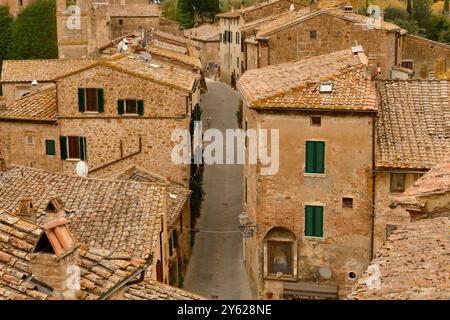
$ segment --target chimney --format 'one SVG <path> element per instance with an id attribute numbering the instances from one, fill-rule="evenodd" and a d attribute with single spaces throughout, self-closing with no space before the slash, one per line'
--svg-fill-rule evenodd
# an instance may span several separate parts
<path id="1" fill-rule="evenodd" d="M 45 212 L 45 221 L 46 223 L 54 220 L 58 218 L 62 218 L 65 217 L 66 213 L 65 208 L 64 210 L 64 205 L 60 197 L 56 196 L 51 198 L 50 198 L 49 202 L 46 207 Z"/>
<path id="2" fill-rule="evenodd" d="M 310 12 L 314 11 L 318 9 L 318 1 L 316 0 L 311 0 L 311 1 L 309 6 Z"/>
<path id="3" fill-rule="evenodd" d="M 43 226 L 44 232 L 41 236 L 31 257 L 31 269 L 33 280 L 48 287 L 52 291 L 51 295 L 57 298 L 68 300 L 78 299 L 80 291 L 80 270 L 78 265 L 79 257 L 78 245 L 76 246 L 73 238 L 67 226 L 68 220 L 64 218 L 57 218 L 48 222 Z"/>
<path id="4" fill-rule="evenodd" d="M 20 201 L 17 213 L 17 214 L 20 218 L 36 224 L 36 211 L 32 204 L 31 198 L 24 198 Z"/>

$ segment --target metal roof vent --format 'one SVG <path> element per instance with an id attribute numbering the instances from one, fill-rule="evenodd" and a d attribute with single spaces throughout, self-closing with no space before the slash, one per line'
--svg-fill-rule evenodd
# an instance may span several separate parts
<path id="1" fill-rule="evenodd" d="M 331 93 L 333 89 L 333 84 L 329 82 L 322 82 L 324 83 L 320 83 L 319 90 L 320 93 Z"/>
<path id="2" fill-rule="evenodd" d="M 152 57 L 150 53 L 148 52 L 142 52 L 140 55 L 141 60 L 145 63 L 150 63 L 152 61 Z"/>
<path id="3" fill-rule="evenodd" d="M 362 46 L 360 45 L 356 45 L 351 48 L 353 53 L 355 54 L 360 52 L 364 52 L 364 50 Z"/>

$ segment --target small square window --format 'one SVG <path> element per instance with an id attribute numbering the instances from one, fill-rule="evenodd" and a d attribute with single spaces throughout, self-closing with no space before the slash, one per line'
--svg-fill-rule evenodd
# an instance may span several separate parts
<path id="1" fill-rule="evenodd" d="M 386 227 L 386 238 L 388 238 L 393 232 L 397 227 L 397 225 L 387 224 Z"/>
<path id="2" fill-rule="evenodd" d="M 128 114 L 137 114 L 137 100 L 133 99 L 127 99 L 126 102 L 125 109 L 125 113 Z"/>
<path id="3" fill-rule="evenodd" d="M 393 173 L 391 174 L 390 187 L 390 192 L 403 192 L 405 189 L 405 182 L 406 174 L 402 173 Z"/>
<path id="4" fill-rule="evenodd" d="M 344 197 L 343 200 L 343 208 L 353 208 L 353 198 L 349 197 Z"/>
<path id="5" fill-rule="evenodd" d="M 314 40 L 317 39 L 317 31 L 313 30 L 311 30 L 310 32 L 309 30 L 310 40 Z"/>
<path id="6" fill-rule="evenodd" d="M 26 140 L 27 145 L 32 145 L 34 144 L 34 140 L 33 136 L 28 136 L 27 135 Z"/>
<path id="7" fill-rule="evenodd" d="M 123 19 L 119 19 L 119 25 L 123 25 Z"/>
<path id="8" fill-rule="evenodd" d="M 314 126 L 321 126 L 321 117 L 319 116 L 312 116 L 311 119 L 311 125 Z"/>

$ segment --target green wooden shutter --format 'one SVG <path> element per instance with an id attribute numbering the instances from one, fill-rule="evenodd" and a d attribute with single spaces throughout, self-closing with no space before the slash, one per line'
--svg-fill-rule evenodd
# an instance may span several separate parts
<path id="1" fill-rule="evenodd" d="M 45 140 L 45 145 L 46 155 L 50 155 L 52 156 L 56 155 L 55 145 L 55 141 L 53 140 Z"/>
<path id="2" fill-rule="evenodd" d="M 314 207 L 312 206 L 305 206 L 305 235 L 308 236 L 313 236 L 314 232 Z"/>
<path id="3" fill-rule="evenodd" d="M 78 100 L 79 112 L 85 112 L 85 89 L 83 88 L 78 88 Z"/>
<path id="4" fill-rule="evenodd" d="M 306 141 L 306 157 L 305 172 L 308 173 L 314 173 L 315 165 L 314 166 L 315 160 L 315 149 L 314 142 L 312 141 Z"/>
<path id="5" fill-rule="evenodd" d="M 144 114 L 144 101 L 142 100 L 137 100 L 137 104 L 138 114 L 139 116 L 143 116 Z"/>
<path id="6" fill-rule="evenodd" d="M 314 231 L 314 236 L 321 237 L 323 236 L 323 207 L 317 206 L 315 208 Z"/>
<path id="7" fill-rule="evenodd" d="M 124 101 L 123 99 L 119 99 L 118 102 L 118 113 L 119 115 L 123 115 L 124 113 Z"/>
<path id="8" fill-rule="evenodd" d="M 305 173 L 324 173 L 325 147 L 325 142 L 321 141 L 306 141 L 306 156 Z"/>
<path id="9" fill-rule="evenodd" d="M 324 173 L 324 169 L 325 147 L 325 142 L 321 141 L 316 141 L 315 143 L 316 165 L 316 173 Z"/>
<path id="10" fill-rule="evenodd" d="M 98 88 L 97 91 L 98 107 L 98 111 L 99 113 L 103 113 L 104 111 L 104 89 L 102 88 Z"/>
<path id="11" fill-rule="evenodd" d="M 86 137 L 80 137 L 80 160 L 85 161 L 87 158 L 87 144 Z"/>
<path id="12" fill-rule="evenodd" d="M 67 158 L 67 137 L 63 136 L 61 136 L 60 139 L 60 148 L 61 158 L 62 160 L 66 160 Z"/>

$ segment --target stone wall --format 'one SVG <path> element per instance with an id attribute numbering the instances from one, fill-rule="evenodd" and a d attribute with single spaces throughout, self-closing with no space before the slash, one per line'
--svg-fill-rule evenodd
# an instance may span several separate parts
<path id="1" fill-rule="evenodd" d="M 373 29 L 369 30 L 360 25 L 332 16 L 325 14 L 321 14 L 296 25 L 282 30 L 269 36 L 268 44 L 269 48 L 267 55 L 262 55 L 260 63 L 261 66 L 277 64 L 307 57 L 325 54 L 340 50 L 348 49 L 357 43 L 363 46 L 370 63 L 381 66 L 382 77 L 386 78 L 390 78 L 390 69 L 395 63 L 395 34 Z M 310 31 L 316 31 L 316 39 L 310 39 Z"/>
<path id="2" fill-rule="evenodd" d="M 199 53 L 200 51 L 200 59 L 202 63 L 202 67 L 206 77 L 209 77 L 209 74 L 207 74 L 207 69 L 210 64 L 219 64 L 220 60 L 219 61 L 220 41 L 206 41 L 192 40 L 194 45 L 200 48 Z M 214 75 L 214 70 L 210 70 L 211 77 Z"/>
<path id="3" fill-rule="evenodd" d="M 60 160 L 59 142 L 60 128 L 55 124 L 49 124 L 39 123 L 27 122 L 0 121 L 0 150 L 8 163 L 30 167 L 34 167 L 52 171 L 61 171 L 62 164 Z M 45 154 L 45 139 L 55 140 L 56 144 L 56 156 L 50 156 Z M 27 137 L 32 137 L 33 144 L 28 144 Z"/>
<path id="4" fill-rule="evenodd" d="M 37 89 L 50 83 L 51 82 L 39 82 L 37 87 L 32 88 L 31 83 L 32 82 L 17 82 L 15 83 L 3 83 L 2 86 L 2 93 L 4 98 L 7 103 L 9 103 L 21 97 L 26 93 L 30 92 Z"/>
<path id="5" fill-rule="evenodd" d="M 280 170 L 275 176 L 259 176 L 259 166 L 246 166 L 245 175 L 247 177 L 248 203 L 247 209 L 251 220 L 256 222 L 258 226 L 257 239 L 246 239 L 245 261 L 252 283 L 256 283 L 257 298 L 279 298 L 282 291 L 282 281 L 262 278 L 263 262 L 263 240 L 268 231 L 274 227 L 283 227 L 293 232 L 298 243 L 298 277 L 295 281 L 315 281 L 319 267 L 329 267 L 332 272 L 332 278 L 325 283 L 335 284 L 345 287 L 353 282 L 348 276 L 349 272 L 360 274 L 364 271 L 370 258 L 371 203 L 372 187 L 371 175 L 372 151 L 371 147 L 373 119 L 369 116 L 342 115 L 338 116 L 322 115 L 322 127 L 312 127 L 309 115 L 257 114 L 245 107 L 245 118 L 254 120 L 248 123 L 249 128 L 258 124 L 262 128 L 280 128 Z M 305 143 L 307 139 L 325 140 L 325 174 L 313 176 L 304 173 Z M 304 236 L 304 207 L 308 204 L 319 204 L 324 206 L 324 237 L 320 238 Z M 343 197 L 353 197 L 353 208 L 343 208 Z M 341 290 L 341 295 L 346 292 Z"/>
<path id="6" fill-rule="evenodd" d="M 281 0 L 283 1 L 278 1 L 271 4 L 265 5 L 258 8 L 245 13 L 243 16 L 246 22 L 247 23 L 252 21 L 257 20 L 270 15 L 274 15 L 287 11 L 289 7 L 294 1 L 290 0 Z M 296 4 L 296 9 L 300 8 L 300 4 Z"/>
<path id="7" fill-rule="evenodd" d="M 448 69 L 450 69 L 450 45 L 447 45 L 411 35 L 405 35 L 401 42 L 403 55 L 402 59 L 408 59 L 413 60 L 413 69 L 417 78 L 427 78 L 429 72 L 433 71 L 439 74 L 444 72 Z"/>
<path id="8" fill-rule="evenodd" d="M 238 32 L 240 35 L 240 29 L 243 25 L 244 21 L 240 18 L 220 18 L 219 23 L 219 29 L 222 34 L 222 38 L 226 30 L 232 33 L 232 41 L 224 43 L 222 40 L 220 43 L 220 69 L 221 67 L 220 75 L 220 79 L 224 82 L 230 84 L 232 72 L 235 71 L 237 77 L 239 77 L 241 73 L 241 62 L 243 58 L 243 54 L 241 51 L 241 39 L 238 44 L 236 40 Z"/>
<path id="9" fill-rule="evenodd" d="M 147 30 L 151 28 L 158 28 L 159 24 L 159 17 L 136 17 L 119 16 L 115 17 L 111 17 L 110 24 L 111 22 L 111 38 L 114 39 L 118 38 L 129 33 L 136 32 L 142 29 Z"/>
<path id="10" fill-rule="evenodd" d="M 178 129 L 188 129 L 190 120 L 186 104 L 188 93 L 130 75 L 118 72 L 106 67 L 99 66 L 68 77 L 58 82 L 59 120 L 62 135 L 66 136 L 75 135 L 84 135 L 87 139 L 87 146 L 88 162 L 91 169 L 98 168 L 104 165 L 122 158 L 139 150 L 139 136 L 141 137 L 142 149 L 139 154 L 106 167 L 92 174 L 97 176 L 108 175 L 134 165 L 145 171 L 154 172 L 177 181 L 187 184 L 189 176 L 189 165 L 174 165 L 171 160 L 171 151 L 175 143 L 171 141 L 172 130 Z M 79 87 L 104 89 L 104 113 L 79 113 L 77 91 Z M 117 99 L 144 99 L 144 116 L 119 115 L 117 108 Z M 73 173 L 76 162 L 64 161 L 63 172 Z"/>

